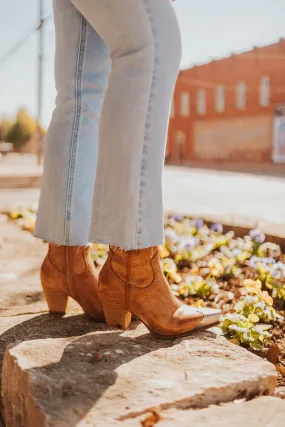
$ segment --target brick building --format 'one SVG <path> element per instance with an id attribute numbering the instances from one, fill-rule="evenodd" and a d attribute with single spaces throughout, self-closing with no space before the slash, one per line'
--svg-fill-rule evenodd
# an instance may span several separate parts
<path id="1" fill-rule="evenodd" d="M 285 163 L 285 40 L 281 39 L 278 43 L 267 46 L 255 48 L 250 51 L 239 54 L 234 54 L 229 57 L 181 71 L 178 78 L 174 96 L 169 127 L 166 162 L 170 163 L 183 164 L 199 162 L 208 163 L 251 163 L 266 164 Z"/>

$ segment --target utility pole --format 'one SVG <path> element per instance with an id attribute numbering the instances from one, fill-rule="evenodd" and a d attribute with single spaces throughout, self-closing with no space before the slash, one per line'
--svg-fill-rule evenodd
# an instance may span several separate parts
<path id="1" fill-rule="evenodd" d="M 42 133 L 41 129 L 42 117 L 42 111 L 43 89 L 43 67 L 44 45 L 44 15 L 43 17 L 44 9 L 44 0 L 39 0 L 39 22 L 38 31 L 39 35 L 38 56 L 38 76 L 37 99 L 37 121 L 38 125 L 37 134 L 37 160 L 39 165 L 41 163 L 42 151 Z"/>

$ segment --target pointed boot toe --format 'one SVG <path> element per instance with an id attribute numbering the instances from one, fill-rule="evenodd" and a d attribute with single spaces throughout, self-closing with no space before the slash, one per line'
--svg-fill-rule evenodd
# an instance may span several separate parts
<path id="1" fill-rule="evenodd" d="M 221 310 L 208 308 L 198 308 L 196 309 L 199 313 L 203 314 L 204 317 L 199 326 L 204 327 L 209 327 L 217 325 L 220 322 Z"/>
<path id="2" fill-rule="evenodd" d="M 182 304 L 175 312 L 173 315 L 173 319 L 176 319 L 180 324 L 179 326 L 180 330 L 192 331 L 206 328 L 207 327 L 211 327 L 218 324 L 220 319 L 221 311 L 213 309 L 205 308 L 198 308 Z"/>
<path id="3" fill-rule="evenodd" d="M 214 326 L 219 321 L 220 311 L 218 310 L 196 308 L 183 304 L 173 294 L 161 268 L 158 247 L 127 251 L 111 246 L 108 258 L 99 275 L 99 290 L 105 313 L 107 323 L 111 326 L 118 326 L 124 329 L 128 328 L 132 314 L 142 321 L 152 334 L 160 338 L 171 339 L 187 335 L 197 330 Z"/>

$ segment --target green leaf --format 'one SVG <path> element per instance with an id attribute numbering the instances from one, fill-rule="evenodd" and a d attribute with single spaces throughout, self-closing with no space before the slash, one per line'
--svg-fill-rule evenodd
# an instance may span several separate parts
<path id="1" fill-rule="evenodd" d="M 260 319 L 259 318 L 256 314 L 250 314 L 248 317 L 249 320 L 254 323 L 258 323 Z"/>
<path id="2" fill-rule="evenodd" d="M 269 330 L 272 326 L 273 325 L 259 324 L 258 326 L 260 329 L 261 327 L 263 331 L 265 331 Z"/>
<path id="3" fill-rule="evenodd" d="M 260 344 L 255 342 L 251 342 L 253 343 L 250 343 L 250 346 L 253 350 L 257 351 L 261 351 L 263 350 L 263 346 Z"/>

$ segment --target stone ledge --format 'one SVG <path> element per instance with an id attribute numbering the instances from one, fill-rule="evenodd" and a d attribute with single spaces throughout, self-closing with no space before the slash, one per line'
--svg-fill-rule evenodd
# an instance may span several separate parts
<path id="1" fill-rule="evenodd" d="M 232 344 L 210 331 L 192 335 L 187 338 L 168 341 L 162 341 L 152 337 L 142 325 L 136 323 L 131 330 L 123 333 L 100 324 L 93 327 L 95 331 L 83 336 L 17 342 L 8 346 L 5 355 L 3 365 L 2 394 L 5 420 L 8 427 L 63 427 L 108 426 L 125 424 L 129 425 L 137 417 L 148 412 L 152 407 L 158 407 L 161 411 L 188 408 L 200 408 L 213 404 L 232 401 L 245 396 L 249 397 L 274 393 L 277 375 L 274 366 L 249 352 Z M 82 322 L 88 323 L 83 316 Z"/>
<path id="2" fill-rule="evenodd" d="M 179 410 L 175 409 L 162 412 L 158 416 L 159 419 L 155 426 L 160 427 L 171 427 L 175 426 L 184 427 L 194 426 L 203 427 L 239 427 L 243 426 L 250 427 L 281 427 L 285 425 L 285 402 L 277 398 L 271 397 L 261 397 L 250 401 L 242 403 L 230 403 L 219 406 L 211 406 L 207 408 L 199 410 Z M 144 420 L 151 419 L 152 413 L 147 416 L 136 420 L 137 424 L 132 420 L 124 425 L 129 426 L 142 425 Z"/>

